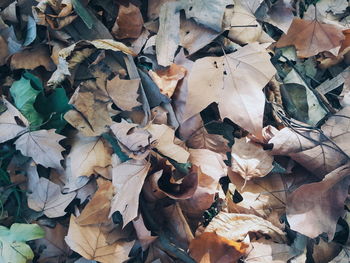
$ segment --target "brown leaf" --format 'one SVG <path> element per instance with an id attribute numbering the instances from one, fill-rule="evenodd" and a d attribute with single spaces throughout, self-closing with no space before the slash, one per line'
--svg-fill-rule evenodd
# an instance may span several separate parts
<path id="1" fill-rule="evenodd" d="M 8 45 L 4 38 L 1 35 L 0 38 L 0 66 L 4 65 L 5 63 L 6 65 L 7 58 L 9 55 L 8 49 Z"/>
<path id="2" fill-rule="evenodd" d="M 100 178 L 97 181 L 99 187 L 93 197 L 85 207 L 81 214 L 77 217 L 76 222 L 81 226 L 93 224 L 98 224 L 107 222 L 114 190 L 111 182 Z"/>
<path id="3" fill-rule="evenodd" d="M 348 190 L 350 183 L 350 178 L 349 176 L 350 168 L 349 164 L 346 164 L 326 175 L 324 179 L 320 182 L 303 185 L 296 190 L 288 197 L 287 208 L 287 219 L 292 229 L 312 238 L 314 238 L 325 232 L 328 236 L 329 240 L 332 240 L 334 236 L 336 228 L 336 224 L 340 216 L 344 215 L 344 202 L 348 195 Z"/>
<path id="4" fill-rule="evenodd" d="M 116 193 L 112 201 L 109 217 L 111 217 L 114 212 L 119 211 L 123 217 L 123 228 L 131 221 L 136 218 L 138 213 L 139 199 L 139 195 L 151 164 L 143 160 L 129 160 L 125 162 L 113 167 L 113 178 L 112 182 L 115 187 L 115 191 Z"/>
<path id="5" fill-rule="evenodd" d="M 232 172 L 237 173 L 245 179 L 249 180 L 256 177 L 263 177 L 267 175 L 273 168 L 272 164 L 274 159 L 267 151 L 264 151 L 261 145 L 256 144 L 247 138 L 245 137 L 240 139 L 236 139 L 232 148 L 231 157 L 232 155 Z"/>
<path id="6" fill-rule="evenodd" d="M 340 46 L 344 36 L 340 27 L 330 24 L 325 24 L 320 22 L 316 19 L 311 21 L 298 18 L 294 18 L 294 19 L 286 35 L 283 35 L 279 40 L 276 45 L 276 47 L 283 47 L 291 45 L 295 46 L 297 50 L 297 55 L 302 58 L 314 56 L 323 51 L 327 51 L 333 48 Z"/>
<path id="7" fill-rule="evenodd" d="M 6 108 L 6 110 L 5 111 L 0 113 L 0 143 L 2 143 L 12 139 L 18 136 L 24 132 L 28 129 L 29 123 L 25 117 L 9 102 L 3 97 L 1 98 L 0 99 L 0 105 Z"/>
<path id="8" fill-rule="evenodd" d="M 142 15 L 139 8 L 131 3 L 130 2 L 128 6 L 120 5 L 119 4 L 119 9 L 117 18 L 111 32 L 113 36 L 117 38 L 117 39 L 134 38 L 138 38 L 140 35 L 142 31 L 144 21 L 143 20 Z"/>
<path id="9" fill-rule="evenodd" d="M 49 51 L 48 46 L 40 45 L 34 48 L 25 49 L 22 51 L 11 56 L 10 61 L 11 70 L 12 69 L 34 69 L 40 66 L 44 66 L 47 71 L 52 71 L 56 69 L 56 66 L 51 59 Z"/>
<path id="10" fill-rule="evenodd" d="M 139 241 L 140 241 L 141 245 L 143 251 L 146 251 L 151 244 L 159 237 L 155 236 L 152 236 L 150 231 L 146 228 L 142 215 L 140 214 L 139 216 L 132 221 L 134 227 Z"/>
<path id="11" fill-rule="evenodd" d="M 71 215 L 68 233 L 65 239 L 66 243 L 70 246 L 70 248 L 81 255 L 85 258 L 90 260 L 94 260 L 98 261 L 102 263 L 108 263 L 112 262 L 121 263 L 130 258 L 128 255 L 134 243 L 135 242 L 125 242 L 119 241 L 112 244 L 108 244 L 106 240 L 106 236 L 101 232 L 101 224 L 98 225 L 80 226 L 75 222 L 75 217 Z"/>
<path id="12" fill-rule="evenodd" d="M 107 84 L 106 89 L 108 94 L 113 101 L 120 109 L 128 111 L 132 111 L 134 107 L 142 105 L 137 100 L 139 96 L 138 91 L 140 83 L 140 79 L 134 79 L 130 80 L 120 79 L 118 75 L 111 80 L 107 80 Z"/>
<path id="13" fill-rule="evenodd" d="M 206 232 L 192 240 L 190 245 L 189 252 L 191 256 L 196 262 L 207 263 L 233 263 L 238 261 L 246 251 L 248 244 L 241 242 L 236 242 L 226 238 L 219 235 L 214 232 Z"/>
<path id="14" fill-rule="evenodd" d="M 171 98 L 177 86 L 178 82 L 182 79 L 183 79 L 186 74 L 186 70 L 184 67 L 177 65 L 173 63 L 166 69 L 158 70 L 154 71 L 150 70 L 149 73 L 154 82 L 156 83 L 159 88 L 161 93 Z"/>
<path id="15" fill-rule="evenodd" d="M 16 149 L 20 150 L 23 155 L 26 156 L 32 157 L 35 162 L 44 166 L 48 168 L 50 167 L 58 169 L 62 169 L 60 162 L 63 158 L 61 152 L 65 149 L 58 142 L 66 137 L 55 133 L 55 129 L 51 129 L 49 130 L 40 130 L 26 133 L 21 136 L 15 141 Z"/>
<path id="16" fill-rule="evenodd" d="M 43 212 L 47 217 L 52 218 L 63 216 L 67 213 L 64 211 L 69 204 L 75 197 L 77 193 L 62 194 L 59 186 L 53 183 L 47 179 L 43 177 L 39 178 L 35 178 L 31 177 L 29 180 L 28 187 L 29 192 L 28 195 L 28 204 L 29 208 L 39 212 Z M 32 181 L 35 180 L 35 182 Z"/>

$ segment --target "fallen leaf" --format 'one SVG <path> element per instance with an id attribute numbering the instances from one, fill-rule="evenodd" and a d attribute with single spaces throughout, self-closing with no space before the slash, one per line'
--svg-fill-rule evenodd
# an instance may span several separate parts
<path id="1" fill-rule="evenodd" d="M 219 235 L 214 232 L 205 232 L 191 241 L 189 249 L 189 252 L 192 258 L 198 262 L 204 263 L 208 262 L 213 263 L 230 263 L 237 262 L 244 254 L 247 249 L 249 245 L 243 242 L 237 242 L 226 238 Z"/>
<path id="2" fill-rule="evenodd" d="M 284 232 L 280 229 L 269 222 L 260 217 L 253 215 L 240 214 L 220 212 L 209 224 L 205 229 L 204 232 L 214 232 L 220 236 L 228 239 L 234 241 L 243 241 L 248 234 L 252 234 L 264 236 L 266 235 L 270 237 L 273 241 L 280 243 L 285 243 L 287 239 Z"/>
<path id="3" fill-rule="evenodd" d="M 350 169 L 348 163 L 327 174 L 321 182 L 312 183 L 303 185 L 296 190 L 288 197 L 287 208 L 287 218 L 291 228 L 292 229 L 309 237 L 314 238 L 323 233 L 327 234 L 329 241 L 333 239 L 336 229 L 336 224 L 339 218 L 345 213 L 344 208 L 344 202 L 348 195 L 348 190 L 350 183 L 349 173 Z"/>
<path id="4" fill-rule="evenodd" d="M 87 225 L 104 223 L 108 221 L 108 216 L 110 209 L 111 205 L 111 201 L 113 196 L 114 191 L 112 183 L 110 181 L 100 178 L 97 180 L 98 184 L 98 189 L 93 196 L 93 197 L 85 207 L 79 216 L 77 217 L 76 222 L 81 226 Z"/>
<path id="5" fill-rule="evenodd" d="M 68 233 L 65 239 L 70 248 L 81 255 L 85 258 L 90 260 L 94 260 L 98 261 L 102 263 L 108 263 L 112 262 L 121 263 L 130 258 L 128 255 L 134 243 L 135 242 L 124 242 L 120 241 L 112 244 L 108 244 L 106 240 L 106 236 L 101 232 L 101 224 L 95 225 L 83 226 L 79 226 L 75 221 L 74 215 L 71 215 Z"/>
<path id="6" fill-rule="evenodd" d="M 139 8 L 131 3 L 130 2 L 128 6 L 120 5 L 119 6 L 118 16 L 117 17 L 114 25 L 111 32 L 113 36 L 117 38 L 117 39 L 134 38 L 138 38 L 140 35 L 142 31 L 143 25 L 143 20 L 142 15 Z"/>
<path id="7" fill-rule="evenodd" d="M 8 56 L 9 56 L 8 47 L 8 45 L 5 39 L 1 36 L 0 37 L 0 64 L 1 66 L 5 64 L 6 64 Z"/>
<path id="8" fill-rule="evenodd" d="M 142 250 L 145 251 L 147 250 L 150 245 L 151 244 L 158 238 L 157 236 L 153 236 L 151 235 L 151 231 L 146 228 L 142 215 L 140 214 L 137 218 L 132 221 L 134 227 L 138 238 L 141 244 Z"/>
<path id="9" fill-rule="evenodd" d="M 350 258 L 350 251 L 349 247 L 345 246 L 344 246 L 343 250 L 339 253 L 340 254 L 328 263 L 345 263 L 349 262 Z"/>
<path id="10" fill-rule="evenodd" d="M 150 70 L 149 73 L 154 82 L 156 83 L 159 88 L 161 93 L 171 98 L 176 88 L 179 81 L 184 78 L 185 74 L 186 74 L 186 70 L 184 67 L 177 65 L 173 63 L 167 69 L 154 71 Z"/>
<path id="11" fill-rule="evenodd" d="M 231 156 L 232 158 L 232 171 L 239 174 L 243 178 L 247 180 L 257 177 L 263 177 L 267 175 L 273 168 L 273 162 L 274 158 L 268 152 L 263 150 L 262 146 L 257 144 L 245 137 L 240 139 L 236 139 L 232 148 Z"/>
<path id="12" fill-rule="evenodd" d="M 94 168 L 97 167 L 106 167 L 111 165 L 111 149 L 107 145 L 105 141 L 100 137 L 87 137 L 77 136 L 73 142 L 71 150 L 67 158 L 67 162 L 69 166 L 70 173 L 68 174 L 74 181 L 79 179 L 79 177 L 88 177 L 95 173 Z"/>
<path id="13" fill-rule="evenodd" d="M 138 91 L 140 83 L 140 79 L 132 79 L 130 80 L 120 79 L 118 75 L 111 80 L 107 80 L 106 90 L 108 94 L 113 101 L 120 109 L 128 111 L 132 111 L 134 107 L 137 107 L 141 105 L 137 100 L 139 96 Z"/>
<path id="14" fill-rule="evenodd" d="M 304 58 L 313 56 L 323 51 L 327 51 L 333 48 L 340 46 L 344 36 L 340 27 L 330 24 L 325 24 L 320 22 L 316 19 L 311 21 L 298 18 L 294 18 L 294 19 L 286 35 L 282 35 L 282 37 L 277 41 L 276 47 L 283 47 L 293 45 L 296 47 L 298 57 Z"/>
<path id="15" fill-rule="evenodd" d="M 0 104 L 2 104 L 6 109 L 6 110 L 0 113 L 0 143 L 2 143 L 12 139 L 20 135 L 24 132 L 28 130 L 29 123 L 28 122 L 26 118 L 10 103 L 3 97 L 1 98 L 0 99 Z"/>
<path id="16" fill-rule="evenodd" d="M 138 215 L 139 196 L 141 189 L 151 164 L 143 160 L 130 160 L 113 167 L 113 179 L 112 181 L 115 188 L 115 195 L 112 200 L 110 213 L 109 214 L 110 218 L 114 212 L 119 211 L 123 218 L 123 228 Z"/>
<path id="17" fill-rule="evenodd" d="M 178 145 L 174 144 L 175 135 L 173 134 L 175 133 L 173 129 L 172 130 L 169 126 L 162 124 L 163 125 L 152 124 L 148 126 L 146 130 L 152 135 L 151 139 L 156 141 L 156 145 L 154 147 L 162 154 L 174 160 L 179 163 L 186 163 L 188 159 L 189 155 L 189 154 L 185 149 Z"/>
<path id="18" fill-rule="evenodd" d="M 264 21 L 269 23 L 275 26 L 280 29 L 286 34 L 288 30 L 289 29 L 294 17 L 293 13 L 293 9 L 291 5 L 292 4 L 287 1 L 283 0 L 277 0 L 269 10 L 266 17 L 264 17 Z"/>
<path id="19" fill-rule="evenodd" d="M 60 162 L 63 158 L 61 153 L 64 149 L 58 142 L 66 137 L 55 133 L 55 129 L 51 129 L 49 130 L 43 130 L 28 132 L 19 137 L 15 142 L 16 148 L 21 151 L 24 156 L 32 157 L 35 162 L 44 166 L 48 168 L 50 167 L 58 169 L 62 169 Z"/>

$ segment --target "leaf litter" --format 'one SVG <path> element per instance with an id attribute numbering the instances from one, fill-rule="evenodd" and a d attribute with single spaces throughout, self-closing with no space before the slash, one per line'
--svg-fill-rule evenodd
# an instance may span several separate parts
<path id="1" fill-rule="evenodd" d="M 350 177 L 349 118 L 350 8 L 347 0 L 189 0 L 105 0 L 9 1 L 0 2 L 0 247 L 0 262 L 98 262 L 107 263 L 130 262 L 284 262 L 349 262 L 349 195 Z"/>

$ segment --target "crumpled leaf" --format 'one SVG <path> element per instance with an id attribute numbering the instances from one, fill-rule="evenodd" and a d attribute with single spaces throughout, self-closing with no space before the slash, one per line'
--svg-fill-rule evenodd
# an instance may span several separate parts
<path id="1" fill-rule="evenodd" d="M 287 204 L 287 219 L 292 229 L 312 238 L 314 238 L 325 232 L 328 236 L 329 240 L 332 240 L 334 236 L 338 219 L 345 213 L 344 208 L 344 202 L 348 195 L 348 190 L 350 183 L 350 179 L 349 174 L 350 170 L 350 166 L 346 164 L 326 175 L 322 181 L 303 185 L 296 190 L 288 197 Z"/>
<path id="2" fill-rule="evenodd" d="M 345 263 L 349 262 L 350 258 L 350 251 L 349 247 L 345 246 L 344 246 L 343 250 L 339 253 L 340 254 L 328 263 Z"/>
<path id="3" fill-rule="evenodd" d="M 264 151 L 261 145 L 256 144 L 247 138 L 245 137 L 240 139 L 236 139 L 232 148 L 231 157 L 232 155 L 232 171 L 239 174 L 242 177 L 247 180 L 257 177 L 263 177 L 267 175 L 273 168 L 273 162 L 274 158 L 266 151 Z"/>
<path id="4" fill-rule="evenodd" d="M 113 167 L 112 174 L 113 172 L 113 179 L 112 181 L 115 188 L 116 193 L 112 201 L 111 205 L 111 209 L 109 215 L 110 218 L 114 212 L 119 211 L 123 217 L 123 228 L 131 221 L 136 218 L 138 213 L 139 200 L 139 196 L 144 181 L 150 168 L 150 164 L 144 160 L 130 160 Z"/>
<path id="5" fill-rule="evenodd" d="M 0 105 L 2 104 L 5 109 L 6 107 L 5 111 L 0 113 L 0 143 L 2 143 L 12 139 L 18 136 L 24 132 L 28 129 L 29 124 L 26 118 L 10 103 L 3 97 L 1 98 L 0 99 Z"/>
<path id="6" fill-rule="evenodd" d="M 276 47 L 283 47 L 293 45 L 296 47 L 298 57 L 304 58 L 313 56 L 323 51 L 327 51 L 333 48 L 337 47 L 341 45 L 341 41 L 345 38 L 340 27 L 330 24 L 325 24 L 320 22 L 316 19 L 311 21 L 298 18 L 294 18 L 294 19 L 286 35 L 284 35 L 280 38 L 276 44 Z"/>
<path id="7" fill-rule="evenodd" d="M 240 48 L 238 51 L 222 57 L 206 57 L 195 62 L 189 77 L 188 95 L 187 100 L 185 118 L 186 119 L 198 113 L 213 102 L 217 102 L 220 111 L 221 119 L 227 117 L 243 128 L 260 138 L 261 137 L 262 123 L 265 101 L 265 97 L 261 89 L 270 81 L 276 71 L 270 61 L 269 56 L 265 49 L 256 43 L 252 43 Z M 203 90 L 205 90 L 205 96 L 203 96 Z M 197 100 L 200 96 L 201 100 Z"/>
<path id="8" fill-rule="evenodd" d="M 99 187 L 92 198 L 78 217 L 77 216 L 76 222 L 81 226 L 94 224 L 98 224 L 108 222 L 108 215 L 110 210 L 112 197 L 114 191 L 112 183 L 109 181 L 101 178 L 97 180 Z"/>
<path id="9" fill-rule="evenodd" d="M 140 79 L 133 79 L 129 80 L 121 79 L 117 76 L 111 80 L 107 80 L 107 84 L 106 89 L 108 94 L 116 105 L 123 110 L 132 111 L 134 107 L 142 105 L 137 100 L 139 96 L 138 91 L 140 83 Z"/>
<path id="10" fill-rule="evenodd" d="M 232 213 L 220 212 L 209 224 L 205 229 L 204 232 L 214 232 L 220 236 L 228 239 L 234 241 L 243 241 L 249 233 L 253 233 L 256 235 L 268 236 L 274 241 L 280 243 L 285 243 L 287 239 L 284 232 L 269 222 L 260 217 L 254 215 L 238 214 Z"/>
<path id="11" fill-rule="evenodd" d="M 191 256 L 196 262 L 225 263 L 237 262 L 246 251 L 249 245 L 243 242 L 239 242 L 233 241 L 219 235 L 214 232 L 205 232 L 191 241 L 189 249 L 189 252 Z"/>
<path id="12" fill-rule="evenodd" d="M 185 74 L 186 74 L 186 70 L 184 67 L 177 65 L 173 63 L 167 69 L 154 71 L 150 70 L 149 73 L 154 82 L 156 83 L 159 88 L 161 93 L 171 98 L 176 88 L 179 81 L 184 78 Z"/>
<path id="13" fill-rule="evenodd" d="M 117 17 L 114 25 L 111 32 L 113 36 L 117 38 L 117 39 L 134 38 L 138 38 L 140 35 L 142 31 L 143 25 L 143 20 L 142 15 L 139 8 L 131 3 L 130 2 L 128 6 L 120 5 L 119 6 L 118 16 Z"/>
<path id="14" fill-rule="evenodd" d="M 38 177 L 32 176 L 29 178 L 28 189 L 30 193 L 28 193 L 28 207 L 38 212 L 41 212 L 47 216 L 47 217 L 52 218 L 63 216 L 67 213 L 64 211 L 71 201 L 75 198 L 76 194 L 75 192 L 70 193 L 66 194 L 62 194 L 60 187 L 56 184 L 43 177 L 39 178 L 37 172 L 36 175 Z"/>
<path id="15" fill-rule="evenodd" d="M 85 258 L 89 260 L 94 260 L 98 261 L 102 263 L 108 263 L 112 262 L 121 263 L 128 259 L 128 255 L 135 241 L 129 242 L 118 241 L 111 244 L 107 243 L 106 237 L 101 228 L 101 224 L 85 226 L 80 226 L 75 222 L 76 218 L 72 214 L 70 221 L 68 233 L 65 239 L 66 243 L 70 246 L 70 248 L 81 255 Z"/>
<path id="16" fill-rule="evenodd" d="M 158 238 L 157 236 L 153 236 L 151 235 L 151 231 L 146 228 L 142 215 L 140 214 L 137 218 L 132 221 L 134 227 L 138 238 L 141 244 L 142 248 L 143 251 L 147 250 L 151 243 L 152 243 Z"/>
<path id="17" fill-rule="evenodd" d="M 55 133 L 55 129 L 51 129 L 49 130 L 42 130 L 30 132 L 24 134 L 18 138 L 15 142 L 16 148 L 21 151 L 24 156 L 32 157 L 35 162 L 44 166 L 48 168 L 50 167 L 58 169 L 62 168 L 60 162 L 63 158 L 61 152 L 65 149 L 58 142 L 66 137 Z"/>
<path id="18" fill-rule="evenodd" d="M 9 229 L 3 226 L 0 226 L 0 240 L 2 248 L 0 252 L 0 260 L 3 262 L 12 262 L 25 263 L 30 260 L 34 259 L 34 255 L 29 245 L 24 242 L 42 238 L 46 232 L 36 224 L 23 224 L 13 223 Z"/>

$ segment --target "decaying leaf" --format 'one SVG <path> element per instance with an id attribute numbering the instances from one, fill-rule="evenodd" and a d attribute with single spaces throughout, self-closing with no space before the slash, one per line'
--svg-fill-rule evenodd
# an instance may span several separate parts
<path id="1" fill-rule="evenodd" d="M 295 46 L 297 50 L 298 57 L 304 58 L 316 55 L 320 52 L 329 50 L 333 48 L 337 47 L 341 45 L 341 41 L 345 38 L 340 27 L 330 24 L 325 24 L 320 22 L 316 19 L 311 21 L 298 18 L 294 18 L 294 19 L 286 35 L 283 35 L 279 40 L 276 45 L 278 47 L 283 47 L 291 45 Z"/>
<path id="2" fill-rule="evenodd" d="M 113 167 L 113 179 L 112 181 L 115 188 L 115 195 L 112 201 L 111 205 L 111 209 L 109 215 L 110 218 L 114 212 L 119 211 L 123 218 L 123 228 L 132 220 L 137 217 L 138 211 L 139 199 L 139 195 L 141 191 L 142 186 L 147 174 L 151 164 L 143 160 L 130 160 L 123 163 Z"/>
<path id="3" fill-rule="evenodd" d="M 265 176 L 272 170 L 273 166 L 273 157 L 268 152 L 264 151 L 261 145 L 256 144 L 247 138 L 236 139 L 232 149 L 231 155 L 232 157 L 232 171 L 238 174 L 247 180 L 249 180 L 255 177 L 261 177 Z"/>
<path id="4" fill-rule="evenodd" d="M 70 246 L 70 248 L 81 255 L 85 258 L 89 260 L 95 260 L 104 263 L 116 262 L 121 263 L 128 259 L 128 255 L 134 243 L 135 242 L 122 242 L 124 241 L 115 242 L 112 244 L 108 244 L 104 233 L 102 233 L 101 224 L 95 225 L 84 226 L 80 226 L 75 222 L 76 218 L 72 215 L 70 219 L 70 225 L 67 236 L 65 238 L 66 243 Z"/>

